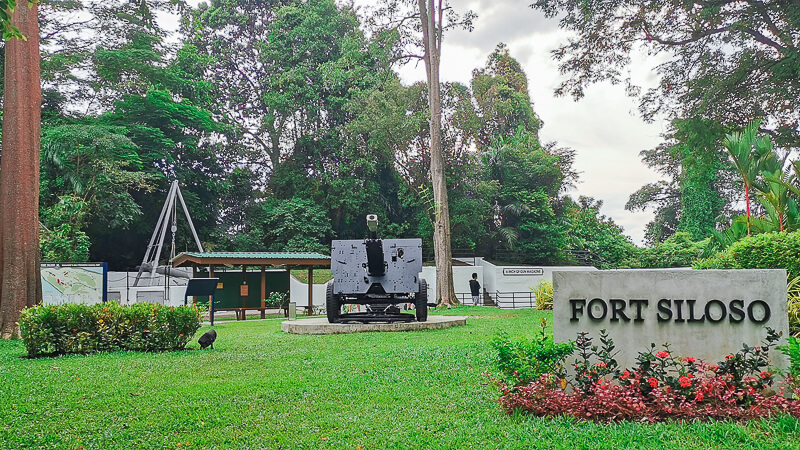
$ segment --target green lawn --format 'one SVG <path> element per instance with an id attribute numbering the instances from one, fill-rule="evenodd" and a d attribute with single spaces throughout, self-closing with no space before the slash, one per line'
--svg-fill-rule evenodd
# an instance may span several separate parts
<path id="1" fill-rule="evenodd" d="M 474 315 L 467 326 L 428 332 L 384 333 L 320 336 L 287 335 L 280 331 L 280 320 L 221 322 L 215 327 L 219 335 L 214 350 L 197 350 L 196 338 L 191 350 L 158 354 L 116 353 L 28 360 L 20 357 L 25 353 L 21 342 L 0 342 L 0 449 L 15 448 L 153 448 L 251 448 L 629 448 L 800 448 L 799 420 L 784 418 L 741 425 L 725 423 L 701 424 L 637 424 L 599 425 L 562 418 L 548 419 L 506 415 L 498 408 L 496 387 L 488 384 L 484 372 L 492 369 L 493 352 L 489 340 L 501 328 L 513 335 L 534 334 L 542 315 L 550 319 L 552 314 L 533 310 L 507 311 L 477 307 L 459 307 L 444 312 L 448 314 Z"/>
<path id="2" fill-rule="evenodd" d="M 313 272 L 314 284 L 322 284 L 326 283 L 330 280 L 333 279 L 333 275 L 331 274 L 330 269 L 324 268 L 322 269 L 315 269 Z M 308 282 L 308 270 L 291 270 L 291 274 L 297 279 L 301 282 L 307 284 Z"/>

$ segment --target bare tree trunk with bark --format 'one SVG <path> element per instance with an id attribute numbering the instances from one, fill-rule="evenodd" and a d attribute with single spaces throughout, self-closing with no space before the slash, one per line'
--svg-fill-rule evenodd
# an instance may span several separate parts
<path id="1" fill-rule="evenodd" d="M 41 97 L 38 9 L 35 3 L 30 7 L 22 1 L 11 15 L 11 21 L 28 40 L 11 39 L 5 43 L 5 75 L 2 150 L 0 161 L 0 337 L 7 339 L 20 336 L 18 323 L 21 309 L 41 302 L 42 292 L 40 273 L 39 234 L 39 185 Z"/>
<path id="2" fill-rule="evenodd" d="M 425 50 L 424 58 L 428 81 L 428 98 L 430 114 L 430 134 L 431 172 L 434 202 L 434 245 L 437 279 L 437 304 L 450 306 L 459 303 L 455 295 L 453 283 L 449 211 L 446 180 L 441 144 L 441 105 L 439 75 L 442 31 L 442 1 L 438 1 L 438 12 L 433 0 L 418 0 Z"/>

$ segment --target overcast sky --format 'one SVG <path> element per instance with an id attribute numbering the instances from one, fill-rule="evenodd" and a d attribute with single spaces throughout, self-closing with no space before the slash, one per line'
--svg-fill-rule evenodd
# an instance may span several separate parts
<path id="1" fill-rule="evenodd" d="M 656 181 L 660 176 L 644 165 L 638 155 L 641 150 L 653 148 L 659 143 L 666 124 L 661 122 L 645 123 L 638 115 L 636 100 L 626 96 L 623 85 L 598 84 L 586 89 L 585 97 L 576 102 L 570 97 L 554 97 L 553 91 L 565 77 L 559 74 L 556 62 L 552 60 L 550 52 L 566 41 L 568 35 L 559 29 L 557 21 L 545 18 L 543 14 L 528 7 L 532 0 L 477 0 L 457 6 L 462 11 L 470 9 L 479 14 L 472 32 L 454 30 L 445 35 L 442 51 L 441 80 L 469 84 L 472 70 L 485 65 L 488 56 L 501 41 L 507 45 L 511 56 L 520 62 L 528 78 L 530 94 L 535 112 L 545 122 L 540 134 L 543 141 L 553 141 L 576 150 L 575 168 L 580 172 L 580 182 L 571 196 L 587 195 L 604 201 L 602 213 L 614 219 L 638 245 L 642 245 L 645 224 L 652 219 L 652 212 L 630 212 L 623 209 L 629 195 L 645 184 Z M 645 86 L 653 86 L 658 82 L 653 68 L 655 62 L 636 57 L 629 73 L 635 82 Z M 405 65 L 400 71 L 403 80 L 408 83 L 425 79 L 424 66 Z"/>
<path id="2" fill-rule="evenodd" d="M 645 224 L 652 219 L 652 212 L 630 212 L 623 209 L 629 195 L 645 184 L 656 181 L 659 176 L 643 164 L 638 155 L 641 150 L 653 148 L 659 143 L 666 124 L 657 121 L 648 125 L 638 116 L 636 100 L 626 96 L 623 85 L 597 84 L 586 89 L 584 98 L 576 102 L 570 97 L 554 98 L 553 91 L 563 79 L 549 53 L 567 40 L 567 34 L 559 29 L 556 20 L 550 20 L 528 6 L 533 0 L 474 0 L 469 2 L 452 1 L 460 12 L 472 9 L 478 16 L 472 32 L 454 30 L 447 33 L 443 42 L 441 68 L 441 81 L 456 81 L 469 85 L 472 70 L 484 66 L 488 56 L 501 41 L 506 44 L 512 57 L 520 62 L 528 78 L 530 94 L 535 112 L 545 122 L 540 134 L 542 141 L 555 141 L 559 146 L 573 148 L 576 152 L 575 168 L 580 172 L 580 184 L 569 194 L 576 198 L 581 194 L 604 201 L 601 213 L 612 218 L 637 245 L 642 245 Z M 634 59 L 629 76 L 639 85 L 652 86 L 657 82 L 653 61 L 642 57 Z M 409 64 L 399 69 L 402 79 L 407 84 L 425 80 L 424 65 Z M 164 19 L 164 24 L 173 30 L 177 28 L 177 20 Z M 372 0 L 356 0 L 356 5 L 372 5 Z M 195 6 L 200 0 L 190 0 Z"/>

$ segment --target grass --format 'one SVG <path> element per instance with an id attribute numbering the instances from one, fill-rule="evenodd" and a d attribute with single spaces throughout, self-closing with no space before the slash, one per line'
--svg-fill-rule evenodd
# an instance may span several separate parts
<path id="1" fill-rule="evenodd" d="M 333 279 L 333 275 L 331 274 L 330 269 L 315 269 L 313 272 L 313 284 L 322 284 L 326 283 L 330 280 Z M 291 270 L 291 274 L 299 281 L 305 284 L 309 283 L 308 282 L 308 270 Z"/>
<path id="2" fill-rule="evenodd" d="M 215 327 L 219 335 L 214 350 L 191 350 L 151 354 L 125 352 L 29 360 L 20 357 L 25 353 L 21 341 L 0 341 L 0 448 L 179 448 L 288 448 L 668 448 L 800 448 L 798 419 L 779 418 L 742 425 L 728 423 L 650 424 L 626 423 L 607 425 L 579 422 L 566 418 L 535 418 L 503 414 L 495 400 L 499 394 L 482 373 L 491 371 L 494 355 L 490 342 L 496 331 L 503 329 L 513 336 L 534 334 L 542 316 L 552 323 L 550 311 L 511 310 L 464 306 L 431 313 L 470 315 L 466 326 L 427 332 L 378 333 L 320 336 L 291 335 L 280 332 L 280 320 L 221 322 Z"/>

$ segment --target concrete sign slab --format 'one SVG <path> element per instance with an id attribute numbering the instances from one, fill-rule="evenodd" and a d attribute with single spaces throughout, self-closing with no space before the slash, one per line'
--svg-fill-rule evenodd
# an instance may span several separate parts
<path id="1" fill-rule="evenodd" d="M 637 354 L 647 350 L 651 342 L 659 346 L 668 342 L 674 355 L 701 359 L 713 364 L 740 350 L 743 343 L 753 346 L 760 345 L 766 336 L 766 326 L 783 333 L 782 346 L 788 333 L 786 270 L 624 270 L 585 272 L 553 272 L 555 341 L 575 340 L 578 332 L 587 331 L 599 345 L 599 331 L 606 329 L 620 351 L 615 358 L 622 367 L 634 367 Z M 769 354 L 772 366 L 787 370 L 790 361 L 781 353 L 775 350 Z"/>

